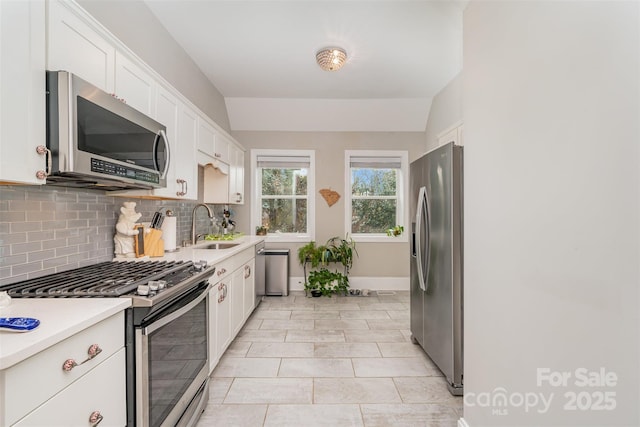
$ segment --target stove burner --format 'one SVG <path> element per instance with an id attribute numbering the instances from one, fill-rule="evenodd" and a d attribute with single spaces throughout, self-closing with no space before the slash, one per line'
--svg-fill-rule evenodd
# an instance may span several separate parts
<path id="1" fill-rule="evenodd" d="M 133 295 L 138 286 L 153 280 L 167 280 L 166 286 L 169 287 L 191 276 L 196 270 L 191 261 L 124 261 L 122 262 L 105 262 L 68 271 L 53 274 L 8 285 L 0 286 L 0 291 L 7 291 L 10 297 L 116 297 L 124 295 Z"/>

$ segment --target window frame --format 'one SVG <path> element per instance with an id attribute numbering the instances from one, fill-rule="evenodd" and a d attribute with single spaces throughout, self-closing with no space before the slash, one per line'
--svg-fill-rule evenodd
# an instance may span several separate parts
<path id="1" fill-rule="evenodd" d="M 252 200 L 250 217 L 251 229 L 251 234 L 255 234 L 255 229 L 262 224 L 262 206 L 260 201 L 262 200 L 262 175 L 259 171 L 258 162 L 258 157 L 309 157 L 309 167 L 307 177 L 307 233 L 269 233 L 265 236 L 266 242 L 278 242 L 293 243 L 306 242 L 311 240 L 315 240 L 315 150 L 293 150 L 271 149 L 251 149 L 251 200 Z"/>
<path id="2" fill-rule="evenodd" d="M 383 243 L 404 242 L 408 242 L 408 235 L 410 231 L 409 212 L 409 171 L 408 152 L 396 150 L 345 150 L 345 189 L 344 193 L 345 203 L 345 233 L 352 237 L 355 242 L 379 242 Z M 396 187 L 397 202 L 396 209 L 396 217 L 399 223 L 394 225 L 402 225 L 404 228 L 403 235 L 395 237 L 386 235 L 386 233 L 353 233 L 351 229 L 352 213 L 351 163 L 352 157 L 377 157 L 400 158 L 401 167 L 400 165 Z"/>

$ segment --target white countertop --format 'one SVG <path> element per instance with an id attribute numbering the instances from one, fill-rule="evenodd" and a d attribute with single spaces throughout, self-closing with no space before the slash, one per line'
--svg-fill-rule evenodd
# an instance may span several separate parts
<path id="1" fill-rule="evenodd" d="M 39 319 L 41 323 L 36 330 L 25 332 L 12 332 L 0 329 L 0 370 L 7 368 L 126 308 L 131 305 L 130 299 L 124 298 L 44 298 L 39 299 L 23 298 L 14 298 L 9 306 L 0 309 L 0 317 L 31 317 Z M 177 252 L 167 253 L 162 257 L 118 258 L 119 261 L 145 260 L 158 261 L 195 261 L 206 260 L 209 265 L 214 265 L 263 241 L 264 236 L 243 236 L 231 241 L 221 241 L 221 243 L 238 243 L 238 245 L 227 249 L 206 249 L 205 247 L 218 241 L 199 241 L 197 245 L 179 249 Z"/>
<path id="2" fill-rule="evenodd" d="M 0 317 L 32 317 L 40 320 L 40 325 L 34 330 L 27 332 L 12 332 L 0 328 L 0 370 L 8 368 L 104 319 L 125 309 L 132 304 L 129 298 L 40 298 L 36 299 L 24 298 L 13 298 L 9 306 L 0 308 Z"/>
<path id="3" fill-rule="evenodd" d="M 117 258 L 118 261 L 142 260 L 147 261 L 197 261 L 206 260 L 209 265 L 214 265 L 240 252 L 265 240 L 265 236 L 243 236 L 229 241 L 204 241 L 200 240 L 196 245 L 187 247 L 179 247 L 177 252 L 166 253 L 161 257 L 148 257 L 148 256 L 137 258 Z M 204 247 L 216 243 L 236 243 L 239 245 L 226 249 L 207 249 Z"/>

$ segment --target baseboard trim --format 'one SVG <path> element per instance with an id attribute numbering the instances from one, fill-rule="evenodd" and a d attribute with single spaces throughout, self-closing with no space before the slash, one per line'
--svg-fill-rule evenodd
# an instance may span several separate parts
<path id="1" fill-rule="evenodd" d="M 457 425 L 457 427 L 470 427 L 469 425 L 463 417 L 459 418 Z"/>
<path id="2" fill-rule="evenodd" d="M 409 277 L 375 277 L 357 276 L 355 277 L 349 277 L 350 288 L 355 289 L 383 290 L 404 291 L 409 291 L 410 287 Z M 289 282 L 289 290 L 304 290 L 304 277 L 290 277 Z"/>

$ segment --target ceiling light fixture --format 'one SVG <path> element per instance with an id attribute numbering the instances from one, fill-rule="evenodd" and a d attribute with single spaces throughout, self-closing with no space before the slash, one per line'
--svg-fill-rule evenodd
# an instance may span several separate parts
<path id="1" fill-rule="evenodd" d="M 327 47 L 329 48 L 324 48 L 317 52 L 316 56 L 316 60 L 318 64 L 323 70 L 328 71 L 336 71 L 340 69 L 345 63 L 347 59 L 347 55 L 345 50 L 341 48 L 335 47 Z"/>

